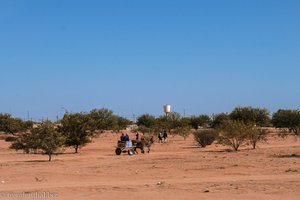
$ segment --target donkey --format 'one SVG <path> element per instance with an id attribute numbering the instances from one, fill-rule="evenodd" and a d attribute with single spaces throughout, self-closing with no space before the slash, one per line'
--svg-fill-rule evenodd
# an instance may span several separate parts
<path id="1" fill-rule="evenodd" d="M 144 150 L 144 147 L 147 147 L 148 151 L 147 152 L 150 153 L 150 148 L 151 146 L 154 142 L 153 136 L 149 139 L 150 138 L 146 138 L 144 137 L 140 139 L 142 140 L 132 140 L 132 142 L 135 147 L 134 151 L 136 152 L 134 153 L 138 153 L 137 150 L 137 149 L 141 149 L 141 153 L 142 153 L 146 152 Z"/>

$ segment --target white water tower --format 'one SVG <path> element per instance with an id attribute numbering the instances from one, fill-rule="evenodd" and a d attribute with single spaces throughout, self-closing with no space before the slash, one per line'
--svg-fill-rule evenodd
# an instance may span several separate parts
<path id="1" fill-rule="evenodd" d="M 168 115 L 171 111 L 171 105 L 167 104 L 163 106 L 165 114 Z"/>

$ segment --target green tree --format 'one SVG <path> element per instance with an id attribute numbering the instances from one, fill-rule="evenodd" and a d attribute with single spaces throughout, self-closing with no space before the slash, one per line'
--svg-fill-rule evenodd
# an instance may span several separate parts
<path id="1" fill-rule="evenodd" d="M 41 150 L 45 155 L 46 153 L 49 157 L 49 161 L 51 161 L 52 155 L 55 153 L 63 146 L 65 138 L 56 130 L 54 125 L 50 121 L 46 121 L 36 128 L 32 129 L 32 131 L 21 135 L 19 137 L 16 141 L 13 142 L 10 148 L 17 150 L 22 150 L 27 153 L 28 153 L 33 150 Z"/>
<path id="2" fill-rule="evenodd" d="M 241 121 L 247 124 L 249 124 L 256 125 L 261 127 L 265 126 L 269 126 L 270 124 L 269 111 L 266 109 L 257 108 L 249 107 L 236 107 L 229 115 L 229 117 L 233 120 Z"/>
<path id="3" fill-rule="evenodd" d="M 299 134 L 300 124 L 300 110 L 292 110 L 286 109 L 288 110 L 280 109 L 272 115 L 272 124 L 277 128 L 288 128 L 290 133 L 294 132 L 297 136 Z"/>
<path id="4" fill-rule="evenodd" d="M 153 134 L 155 130 L 144 126 L 142 125 L 141 125 L 137 127 L 139 128 L 135 131 L 137 131 L 141 132 L 145 135 L 146 134 Z"/>
<path id="5" fill-rule="evenodd" d="M 240 146 L 244 144 L 247 140 L 247 131 L 253 126 L 248 125 L 241 121 L 227 120 L 226 120 L 219 126 L 217 130 L 219 137 L 219 143 L 225 145 L 231 146 L 233 150 L 237 151 Z"/>
<path id="6" fill-rule="evenodd" d="M 172 112 L 168 114 L 169 115 L 165 117 L 167 117 L 167 120 L 171 129 L 174 129 L 182 126 L 182 118 L 180 114 L 176 112 Z"/>
<path id="7" fill-rule="evenodd" d="M 229 114 L 224 113 L 221 113 L 217 114 L 213 116 L 212 127 L 214 128 L 218 128 L 223 122 L 228 120 L 230 119 L 228 115 Z"/>
<path id="8" fill-rule="evenodd" d="M 91 110 L 89 114 L 87 115 L 89 119 L 90 127 L 94 129 L 95 130 L 99 130 L 101 131 L 106 130 L 113 129 L 114 123 L 114 116 L 112 111 L 104 108 L 100 109 L 95 109 Z"/>
<path id="9" fill-rule="evenodd" d="M 181 117 L 180 122 L 180 126 L 182 127 L 189 126 L 187 127 L 192 128 L 191 123 L 191 118 L 189 117 Z"/>
<path id="10" fill-rule="evenodd" d="M 112 124 L 113 131 L 114 130 L 118 132 L 123 129 L 124 129 L 128 126 L 132 124 L 133 123 L 129 120 L 123 117 L 122 117 L 115 115 L 114 115 L 112 119 L 113 123 L 112 122 L 113 126 Z"/>
<path id="11" fill-rule="evenodd" d="M 190 124 L 193 128 L 197 130 L 199 126 L 204 126 L 210 123 L 211 121 L 210 117 L 207 115 L 201 115 L 197 116 L 192 116 L 190 120 Z"/>
<path id="12" fill-rule="evenodd" d="M 163 130 L 170 131 L 172 129 L 171 124 L 167 116 L 163 115 L 165 116 L 161 116 L 157 118 L 156 117 L 155 124 L 155 128 L 154 128 L 156 132 L 162 132 Z"/>
<path id="13" fill-rule="evenodd" d="M 154 128 L 156 122 L 155 117 L 149 114 L 144 114 L 140 116 L 137 119 L 137 125 L 139 126 L 143 126 L 147 128 L 151 128 L 150 129 Z"/>
<path id="14" fill-rule="evenodd" d="M 75 153 L 78 153 L 78 148 L 84 146 L 88 143 L 90 143 L 95 129 L 94 127 L 91 127 L 90 119 L 88 115 L 89 114 L 81 113 L 65 113 L 64 117 L 60 121 L 59 129 L 58 130 L 64 135 L 66 139 L 65 142 L 65 146 L 72 147 L 74 147 L 75 151 Z M 94 124 L 93 122 L 92 125 Z"/>
<path id="15" fill-rule="evenodd" d="M 264 129 L 255 127 L 253 126 L 254 127 L 249 127 L 249 129 L 247 131 L 247 138 L 250 144 L 252 145 L 253 149 L 255 149 L 257 145 L 258 142 L 263 142 L 267 141 L 268 131 Z"/>
<path id="16" fill-rule="evenodd" d="M 185 126 L 189 126 L 189 120 L 188 122 L 187 118 L 182 118 L 179 113 L 173 112 L 167 115 L 161 116 L 158 118 L 156 118 L 155 125 L 155 130 L 158 131 L 166 130 L 167 131 L 174 136 L 175 136 L 175 134 L 179 133 L 179 130 L 181 130 L 185 129 Z"/>
<path id="17" fill-rule="evenodd" d="M 29 121 L 24 121 L 18 118 L 14 118 L 9 114 L 4 113 L 0 113 L 0 132 L 8 133 L 13 134 L 20 132 L 24 132 L 29 129 L 32 128 L 33 124 L 33 122 Z"/>

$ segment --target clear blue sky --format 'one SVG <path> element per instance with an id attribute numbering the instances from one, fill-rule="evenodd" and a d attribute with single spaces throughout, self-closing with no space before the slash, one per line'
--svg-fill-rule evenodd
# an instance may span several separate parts
<path id="1" fill-rule="evenodd" d="M 116 0 L 98 1 L 52 0 L 0 0 L 0 88 L 1 92 L 0 103 L 0 112 L 7 112 L 17 117 L 27 118 L 27 111 L 34 120 L 43 117 L 55 118 L 64 114 L 62 107 L 74 112 L 81 111 L 88 111 L 94 108 L 108 108 L 120 115 L 129 116 L 147 113 L 158 115 L 163 114 L 162 106 L 167 103 L 172 104 L 172 110 L 186 115 L 228 112 L 237 106 L 267 107 L 271 112 L 281 108 L 299 108 L 300 98 L 299 80 L 300 70 L 300 1 L 296 0 L 194 0 Z"/>

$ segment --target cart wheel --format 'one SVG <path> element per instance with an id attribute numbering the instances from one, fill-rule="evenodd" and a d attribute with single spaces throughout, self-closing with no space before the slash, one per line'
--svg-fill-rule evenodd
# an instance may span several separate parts
<path id="1" fill-rule="evenodd" d="M 142 151 L 140 152 L 144 154 L 146 152 L 144 150 L 140 150 Z"/>
<path id="2" fill-rule="evenodd" d="M 134 150 L 133 149 L 129 149 L 128 151 L 128 155 L 133 155 L 134 154 Z"/>
<path id="3" fill-rule="evenodd" d="M 116 148 L 115 153 L 117 154 L 115 155 L 120 155 L 122 152 L 121 148 Z"/>

